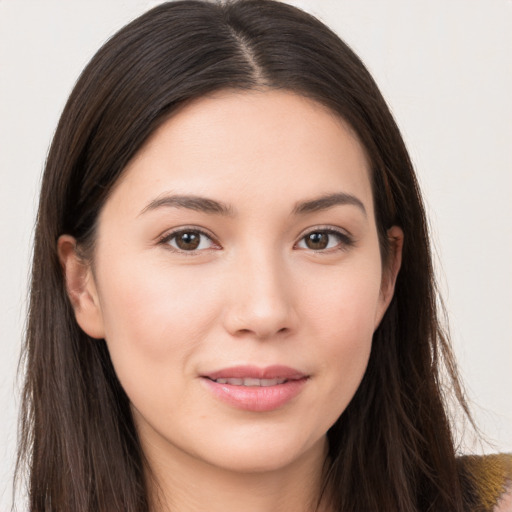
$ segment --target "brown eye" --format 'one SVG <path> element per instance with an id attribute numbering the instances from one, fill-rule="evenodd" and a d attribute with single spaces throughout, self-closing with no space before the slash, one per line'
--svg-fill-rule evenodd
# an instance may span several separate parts
<path id="1" fill-rule="evenodd" d="M 353 244 L 352 238 L 348 235 L 333 229 L 323 229 L 321 230 L 313 231 L 303 236 L 297 245 L 298 248 L 302 249 L 306 249 L 314 251 L 321 251 L 341 249 L 347 248 Z"/>
<path id="2" fill-rule="evenodd" d="M 329 243 L 329 239 L 330 235 L 324 232 L 315 232 L 309 234 L 304 238 L 306 246 L 310 249 L 315 250 L 322 250 L 327 248 Z"/>
<path id="3" fill-rule="evenodd" d="M 177 235 L 175 239 L 177 247 L 182 250 L 196 250 L 200 243 L 200 236 L 198 233 L 190 232 L 187 232 Z"/>
<path id="4" fill-rule="evenodd" d="M 214 244 L 210 237 L 200 231 L 194 230 L 183 230 L 185 231 L 175 232 L 162 241 L 178 251 L 189 252 L 212 248 Z"/>

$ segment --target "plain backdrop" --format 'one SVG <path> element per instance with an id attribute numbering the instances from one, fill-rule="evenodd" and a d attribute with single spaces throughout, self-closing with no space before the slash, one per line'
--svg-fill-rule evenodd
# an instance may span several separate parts
<path id="1" fill-rule="evenodd" d="M 473 445 L 467 435 L 465 449 L 480 451 L 512 451 L 512 92 L 512 2 L 508 0 L 305 0 L 290 2 L 312 12 L 329 25 L 359 54 L 377 80 L 400 126 L 418 172 L 430 215 L 438 274 L 450 318 L 454 346 L 477 422 L 493 445 Z M 44 0 L 0 0 L 0 327 L 0 510 L 7 510 L 11 501 L 11 476 L 13 471 L 19 386 L 15 378 L 25 316 L 31 242 L 40 177 L 49 144 L 62 107 L 80 71 L 103 42 L 128 21 L 160 2 L 137 0 Z"/>

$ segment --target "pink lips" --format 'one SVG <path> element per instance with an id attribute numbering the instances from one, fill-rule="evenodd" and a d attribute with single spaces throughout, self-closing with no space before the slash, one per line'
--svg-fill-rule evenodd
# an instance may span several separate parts
<path id="1" fill-rule="evenodd" d="M 215 371 L 203 376 L 203 381 L 207 387 L 216 397 L 232 406 L 244 410 L 259 412 L 272 411 L 283 406 L 299 394 L 307 381 L 308 376 L 295 369 L 285 366 L 276 365 L 263 368 L 252 366 L 238 366 Z M 258 385 L 254 380 L 260 380 L 262 385 Z M 271 382 L 275 379 L 279 382 Z M 229 382 L 230 380 L 236 383 Z"/>

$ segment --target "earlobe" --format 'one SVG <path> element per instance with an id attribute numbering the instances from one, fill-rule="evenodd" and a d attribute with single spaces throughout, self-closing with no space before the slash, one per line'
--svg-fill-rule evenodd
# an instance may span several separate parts
<path id="1" fill-rule="evenodd" d="M 375 329 L 378 327 L 394 295 L 396 281 L 402 262 L 402 254 L 404 239 L 404 234 L 402 229 L 397 226 L 393 226 L 387 231 L 387 235 L 389 246 L 389 253 L 383 269 L 380 296 L 380 305 L 376 318 Z"/>
<path id="2" fill-rule="evenodd" d="M 79 325 L 85 333 L 94 338 L 104 338 L 104 331 L 102 314 L 96 287 L 89 263 L 84 262 L 77 252 L 76 241 L 71 235 L 61 235 L 58 240 L 58 255 L 63 271 L 67 293 L 75 313 L 75 317 Z"/>

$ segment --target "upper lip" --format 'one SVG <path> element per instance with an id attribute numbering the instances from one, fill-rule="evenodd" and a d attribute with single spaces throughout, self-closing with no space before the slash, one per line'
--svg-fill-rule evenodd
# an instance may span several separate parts
<path id="1" fill-rule="evenodd" d="M 276 379 L 299 380 L 308 376 L 296 369 L 287 366 L 277 365 L 262 367 L 247 365 L 245 366 L 236 366 L 222 369 L 202 375 L 212 380 L 222 379 L 239 378 L 272 379 Z"/>

